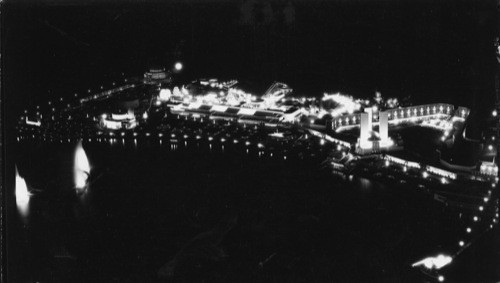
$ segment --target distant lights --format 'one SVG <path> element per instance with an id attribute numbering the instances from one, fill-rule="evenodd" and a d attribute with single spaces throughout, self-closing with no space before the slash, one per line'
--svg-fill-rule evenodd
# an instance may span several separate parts
<path id="1" fill-rule="evenodd" d="M 438 281 L 440 282 L 444 282 L 444 278 L 445 280 L 444 276 L 440 275 L 438 277 Z"/>
<path id="2" fill-rule="evenodd" d="M 488 197 L 484 197 L 483 200 L 486 204 L 489 200 L 489 198 Z"/>
<path id="3" fill-rule="evenodd" d="M 483 211 L 484 207 L 483 206 L 479 206 L 479 210 L 482 211 Z"/>
<path id="4" fill-rule="evenodd" d="M 464 246 L 464 241 L 459 241 L 459 245 L 460 247 Z"/>
<path id="5" fill-rule="evenodd" d="M 492 112 L 492 116 L 495 117 L 498 115 L 497 110 L 493 110 Z"/>
<path id="6" fill-rule="evenodd" d="M 422 174 L 423 178 L 427 178 L 428 176 L 428 174 L 425 170 Z"/>
<path id="7" fill-rule="evenodd" d="M 471 233 L 472 231 L 473 230 L 469 227 L 467 227 L 466 230 L 467 233 Z"/>
<path id="8" fill-rule="evenodd" d="M 492 145 L 488 145 L 488 150 L 491 150 L 489 151 L 493 150 L 493 146 Z"/>
<path id="9" fill-rule="evenodd" d="M 473 217 L 474 222 L 476 222 L 480 219 L 476 216 Z"/>

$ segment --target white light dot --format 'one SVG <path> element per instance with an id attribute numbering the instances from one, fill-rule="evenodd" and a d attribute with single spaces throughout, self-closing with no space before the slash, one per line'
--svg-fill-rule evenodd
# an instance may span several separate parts
<path id="1" fill-rule="evenodd" d="M 444 276 L 441 275 L 439 276 L 438 277 L 439 282 L 443 282 L 444 280 Z"/>
<path id="2" fill-rule="evenodd" d="M 459 241 L 459 246 L 462 246 L 460 247 L 464 246 L 464 242 L 463 241 Z"/>
<path id="3" fill-rule="evenodd" d="M 469 227 L 466 229 L 467 233 L 471 233 L 471 231 L 472 231 L 470 227 Z"/>
<path id="4" fill-rule="evenodd" d="M 182 63 L 178 62 L 176 63 L 175 64 L 175 70 L 179 71 L 182 70 L 183 66 Z"/>

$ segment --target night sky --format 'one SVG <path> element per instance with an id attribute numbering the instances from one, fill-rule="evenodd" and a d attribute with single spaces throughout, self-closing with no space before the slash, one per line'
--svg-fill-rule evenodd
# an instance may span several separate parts
<path id="1" fill-rule="evenodd" d="M 29 3 L 17 4 L 7 1 L 2 8 L 2 28 L 3 90 L 6 101 L 17 113 L 28 102 L 36 103 L 50 97 L 68 96 L 104 84 L 108 84 L 122 73 L 138 76 L 152 65 L 169 66 L 177 59 L 186 63 L 185 77 L 191 79 L 201 76 L 248 80 L 256 84 L 268 85 L 275 80 L 283 80 L 302 94 L 317 95 L 325 91 L 339 91 L 358 96 L 372 96 L 377 89 L 387 96 L 411 96 L 418 101 L 439 101 L 472 106 L 491 103 L 493 96 L 494 51 L 492 46 L 495 35 L 495 1 L 311 1 L 261 1 L 233 2 L 201 1 L 133 4 L 124 2 L 107 2 L 101 5 L 90 2 L 85 4 L 44 1 L 39 4 Z"/>

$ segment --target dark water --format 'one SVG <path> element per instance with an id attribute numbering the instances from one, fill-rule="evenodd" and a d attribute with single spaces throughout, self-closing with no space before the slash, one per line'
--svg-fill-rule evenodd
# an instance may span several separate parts
<path id="1" fill-rule="evenodd" d="M 223 151 L 218 143 L 210 150 L 206 141 L 198 147 L 194 144 L 172 150 L 169 145 L 160 146 L 154 142 L 148 146 L 140 140 L 136 149 L 132 143 L 109 145 L 84 144 L 95 176 L 99 176 L 84 195 L 77 196 L 72 187 L 72 161 L 75 145 L 37 147 L 24 145 L 18 158 L 19 171 L 32 187 L 39 189 L 30 201 L 30 215 L 26 218 L 19 217 L 14 204 L 9 205 L 9 278 L 17 282 L 161 282 L 156 275 L 159 268 L 174 257 L 181 248 L 199 233 L 210 231 L 229 218 L 237 217 L 236 225 L 221 237 L 220 248 L 226 256 L 215 260 L 206 260 L 202 251 L 179 265 L 172 279 L 176 282 L 258 282 L 392 281 L 422 281 L 421 275 L 409 267 L 415 260 L 444 251 L 452 251 L 457 242 L 463 224 L 454 211 L 432 201 L 432 197 L 409 185 L 385 185 L 360 177 L 344 180 L 319 167 L 320 158 L 306 158 L 290 155 L 285 161 L 280 154 L 258 156 L 256 148 L 246 153 L 243 145 L 227 145 Z M 73 258 L 58 258 L 63 253 Z"/>

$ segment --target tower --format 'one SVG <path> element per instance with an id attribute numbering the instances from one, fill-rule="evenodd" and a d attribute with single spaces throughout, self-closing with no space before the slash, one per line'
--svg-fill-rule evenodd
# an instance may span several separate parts
<path id="1" fill-rule="evenodd" d="M 382 149 L 387 149 L 391 147 L 394 143 L 388 136 L 388 111 L 383 111 L 379 112 L 379 129 L 378 133 L 373 131 L 373 125 L 372 120 L 373 114 L 371 108 L 367 108 L 364 113 L 361 113 L 360 130 L 360 135 L 358 143 L 359 152 L 363 154 L 364 153 L 371 153 L 374 151 L 378 151 Z"/>

